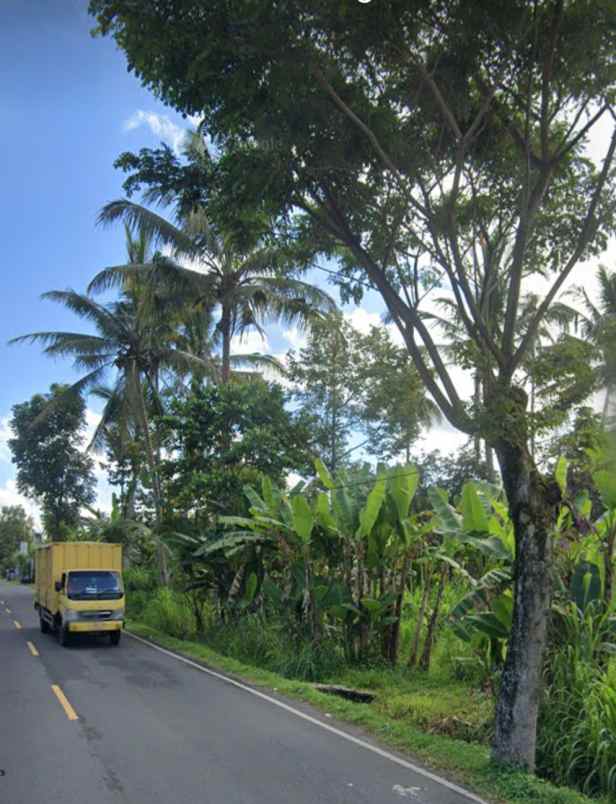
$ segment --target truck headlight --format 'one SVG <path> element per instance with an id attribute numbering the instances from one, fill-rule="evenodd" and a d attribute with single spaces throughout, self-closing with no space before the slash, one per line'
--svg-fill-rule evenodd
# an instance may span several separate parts
<path id="1" fill-rule="evenodd" d="M 81 612 L 77 610 L 72 610 L 68 609 L 63 612 L 62 618 L 64 622 L 73 622 L 79 620 Z"/>
<path id="2" fill-rule="evenodd" d="M 122 609 L 117 609 L 113 611 L 112 612 L 109 618 L 109 619 L 114 620 L 124 620 L 125 611 L 122 607 Z"/>

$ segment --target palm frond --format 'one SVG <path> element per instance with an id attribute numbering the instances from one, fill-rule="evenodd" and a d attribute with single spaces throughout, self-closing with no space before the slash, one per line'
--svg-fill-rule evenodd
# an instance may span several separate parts
<path id="1" fill-rule="evenodd" d="M 92 322 L 103 335 L 117 336 L 118 331 L 117 322 L 111 310 L 107 307 L 96 302 L 88 296 L 69 289 L 65 291 L 55 290 L 42 294 L 42 299 L 48 299 L 62 304 L 80 317 Z"/>
<path id="2" fill-rule="evenodd" d="M 603 315 L 610 316 L 616 316 L 616 272 L 610 273 L 606 267 L 602 265 L 598 267 L 597 276 L 599 284 L 599 292 L 602 311 Z"/>
<path id="3" fill-rule="evenodd" d="M 248 353 L 246 354 L 237 354 L 231 355 L 230 360 L 231 364 L 238 367 L 247 366 L 261 370 L 271 369 L 277 376 L 283 377 L 287 375 L 287 371 L 283 364 L 278 359 L 273 356 L 261 353 Z"/>
<path id="4" fill-rule="evenodd" d="M 125 286 L 127 280 L 136 280 L 143 279 L 148 280 L 153 270 L 153 263 L 131 263 L 123 265 L 111 266 L 107 267 L 98 272 L 88 285 L 87 290 L 88 295 L 107 291 L 111 289 Z"/>
<path id="5" fill-rule="evenodd" d="M 103 225 L 109 225 L 117 221 L 123 221 L 132 229 L 140 232 L 149 239 L 152 244 L 170 245 L 175 252 L 188 255 L 195 255 L 195 247 L 193 239 L 172 223 L 164 218 L 145 207 L 125 199 L 119 199 L 108 203 L 104 206 L 98 216 L 97 223 Z"/>
<path id="6" fill-rule="evenodd" d="M 16 337 L 10 340 L 8 344 L 27 343 L 42 343 L 45 347 L 45 353 L 52 356 L 60 356 L 87 353 L 102 353 L 110 348 L 110 340 L 94 335 L 66 332 L 42 331 Z"/>
<path id="7" fill-rule="evenodd" d="M 127 419 L 130 415 L 130 409 L 127 403 L 124 378 L 121 374 L 114 387 L 98 385 L 90 389 L 91 394 L 105 401 L 105 405 L 99 422 L 87 447 L 87 451 L 102 452 L 109 438 L 109 429 L 113 424 L 119 429 L 123 438 L 126 434 L 127 428 Z"/>
<path id="8" fill-rule="evenodd" d="M 174 370 L 181 374 L 186 374 L 192 372 L 202 375 L 207 375 L 218 374 L 219 368 L 218 363 L 213 358 L 201 357 L 184 350 L 175 348 L 167 348 L 161 350 L 161 360 L 165 366 Z"/>

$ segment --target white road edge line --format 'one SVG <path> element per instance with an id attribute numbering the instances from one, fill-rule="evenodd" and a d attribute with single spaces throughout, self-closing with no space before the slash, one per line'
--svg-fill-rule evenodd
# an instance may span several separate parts
<path id="1" fill-rule="evenodd" d="M 461 787 L 406 760 L 319 720 L 287 704 L 220 673 L 208 668 L 126 630 L 125 635 L 198 670 L 245 691 L 321 728 L 386 759 L 402 767 L 426 778 L 478 804 L 487 804 L 484 800 Z"/>

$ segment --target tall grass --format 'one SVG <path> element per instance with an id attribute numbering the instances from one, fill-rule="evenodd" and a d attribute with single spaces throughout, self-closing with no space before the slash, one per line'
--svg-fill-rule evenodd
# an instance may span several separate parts
<path id="1" fill-rule="evenodd" d="M 126 597 L 126 607 L 128 616 L 136 619 L 141 617 L 150 600 L 155 593 L 158 587 L 157 575 L 151 570 L 139 567 L 132 567 L 127 569 L 123 573 L 123 578 Z"/>
<path id="2" fill-rule="evenodd" d="M 290 678 L 308 681 L 319 681 L 331 677 L 342 670 L 344 663 L 344 659 L 341 649 L 330 640 L 324 639 L 315 644 L 289 637 L 288 624 L 283 621 L 270 620 L 266 622 L 258 615 L 245 615 L 238 621 L 220 626 L 209 631 L 205 639 L 208 644 L 220 653 L 237 659 L 247 664 L 252 664 Z"/>
<path id="3" fill-rule="evenodd" d="M 160 588 L 149 596 L 140 618 L 145 624 L 175 638 L 193 640 L 198 636 L 198 629 L 195 614 L 189 600 L 182 594 L 167 588 Z"/>
<path id="4" fill-rule="evenodd" d="M 596 607 L 582 612 L 573 605 L 560 613 L 557 623 L 562 636 L 560 646 L 551 653 L 547 670 L 546 687 L 540 715 L 538 735 L 538 773 L 554 781 L 574 786 L 591 795 L 601 794 L 616 795 L 616 665 L 613 660 L 608 665 L 607 658 L 613 647 L 609 640 L 613 619 Z"/>

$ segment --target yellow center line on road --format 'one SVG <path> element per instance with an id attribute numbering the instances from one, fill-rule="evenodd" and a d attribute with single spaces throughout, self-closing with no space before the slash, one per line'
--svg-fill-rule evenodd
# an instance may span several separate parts
<path id="1" fill-rule="evenodd" d="M 22 627 L 20 623 L 18 621 L 14 620 L 14 624 L 17 629 L 21 629 Z"/>
<path id="2" fill-rule="evenodd" d="M 64 710 L 69 720 L 78 720 L 78 716 L 73 708 L 67 699 L 62 690 L 58 685 L 51 685 L 51 688 Z"/>
<path id="3" fill-rule="evenodd" d="M 39 653 L 37 649 L 34 644 L 30 641 L 26 641 L 29 649 L 31 653 L 34 657 L 38 657 Z"/>

